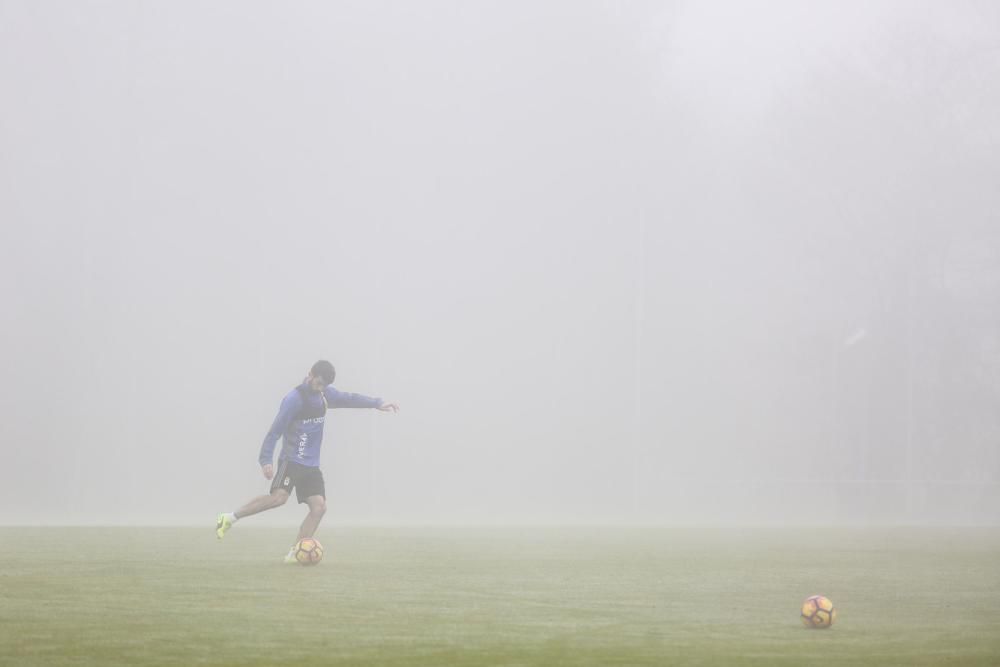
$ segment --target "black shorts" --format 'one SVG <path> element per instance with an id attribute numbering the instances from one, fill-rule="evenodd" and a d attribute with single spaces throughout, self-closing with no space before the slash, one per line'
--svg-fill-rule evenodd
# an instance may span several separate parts
<path id="1" fill-rule="evenodd" d="M 270 490 L 273 494 L 279 487 L 290 493 L 294 486 L 298 503 L 305 503 L 307 498 L 318 495 L 325 499 L 325 485 L 322 473 L 318 467 L 307 466 L 291 461 L 281 460 L 278 464 Z"/>

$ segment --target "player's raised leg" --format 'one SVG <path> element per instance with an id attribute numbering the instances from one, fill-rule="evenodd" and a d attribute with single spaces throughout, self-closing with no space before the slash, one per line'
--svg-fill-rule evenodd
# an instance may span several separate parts
<path id="1" fill-rule="evenodd" d="M 238 519 L 242 518 L 284 505 L 289 497 L 289 492 L 283 488 L 278 487 L 269 494 L 258 496 L 252 499 L 233 513 L 221 513 L 217 519 L 217 539 L 222 539 L 226 533 Z"/>
<path id="2" fill-rule="evenodd" d="M 235 518 L 242 518 L 284 505 L 289 498 L 289 492 L 283 488 L 279 488 L 266 495 L 262 495 L 254 498 L 234 512 Z"/>

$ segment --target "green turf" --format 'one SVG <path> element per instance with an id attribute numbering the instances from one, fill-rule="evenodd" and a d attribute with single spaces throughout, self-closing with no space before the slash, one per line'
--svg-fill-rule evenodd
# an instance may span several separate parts
<path id="1" fill-rule="evenodd" d="M 320 533 L 328 558 L 316 568 L 280 565 L 291 531 L 256 526 L 248 520 L 217 543 L 212 528 L 0 528 L 0 665 L 357 665 L 630 665 L 634 664 L 773 665 L 989 665 L 1000 664 L 1000 533 L 995 529 L 749 529 L 607 528 L 391 529 L 327 527 Z M 836 627 L 825 631 L 803 629 L 797 617 L 800 600 L 816 592 L 832 598 L 840 613 Z"/>

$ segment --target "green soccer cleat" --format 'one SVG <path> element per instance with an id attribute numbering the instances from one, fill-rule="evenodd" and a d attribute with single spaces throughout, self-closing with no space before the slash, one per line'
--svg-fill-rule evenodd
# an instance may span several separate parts
<path id="1" fill-rule="evenodd" d="M 221 540 L 225 534 L 232 526 L 233 522 L 226 513 L 218 514 L 217 523 L 217 528 L 216 530 L 217 538 Z"/>

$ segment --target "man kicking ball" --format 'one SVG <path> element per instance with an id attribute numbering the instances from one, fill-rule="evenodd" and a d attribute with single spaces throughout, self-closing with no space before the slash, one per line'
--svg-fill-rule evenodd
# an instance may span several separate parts
<path id="1" fill-rule="evenodd" d="M 285 504 L 294 487 L 298 502 L 308 504 L 309 511 L 302 523 L 296 541 L 313 536 L 326 510 L 324 479 L 319 468 L 320 455 L 326 411 L 335 408 L 373 408 L 385 412 L 398 412 L 398 405 L 363 395 L 338 391 L 332 386 L 335 376 L 335 369 L 329 361 L 321 360 L 314 364 L 304 382 L 289 392 L 281 402 L 280 410 L 262 444 L 259 459 L 264 477 L 272 482 L 269 494 L 256 497 L 234 512 L 219 514 L 217 521 L 217 536 L 220 540 L 238 520 Z M 273 452 L 278 439 L 283 436 L 283 446 L 279 455 L 277 470 L 273 467 Z M 295 563 L 295 545 L 284 558 L 286 563 Z"/>

